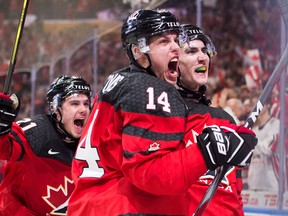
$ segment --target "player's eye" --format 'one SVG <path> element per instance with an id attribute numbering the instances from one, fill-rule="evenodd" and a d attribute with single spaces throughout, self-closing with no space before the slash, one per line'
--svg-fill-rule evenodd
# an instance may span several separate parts
<path id="1" fill-rule="evenodd" d="M 190 54 L 194 54 L 198 52 L 198 49 L 195 47 L 189 47 L 186 52 Z"/>
<path id="2" fill-rule="evenodd" d="M 168 40 L 166 38 L 162 38 L 160 41 L 160 43 L 168 43 Z"/>
<path id="3" fill-rule="evenodd" d="M 77 101 L 71 101 L 70 105 L 71 104 L 73 106 L 78 106 L 80 103 Z"/>
<path id="4" fill-rule="evenodd" d="M 89 101 L 85 101 L 84 104 L 84 106 L 89 107 L 90 107 L 90 102 Z"/>
<path id="5" fill-rule="evenodd" d="M 203 47 L 201 50 L 203 53 L 208 54 L 208 50 L 207 47 Z"/>
<path id="6" fill-rule="evenodd" d="M 179 37 L 175 38 L 174 43 L 175 41 L 178 45 L 179 43 L 179 38 L 177 38 Z"/>

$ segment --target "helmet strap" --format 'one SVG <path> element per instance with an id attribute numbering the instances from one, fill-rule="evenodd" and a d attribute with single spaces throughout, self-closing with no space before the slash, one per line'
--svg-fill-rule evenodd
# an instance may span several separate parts
<path id="1" fill-rule="evenodd" d="M 133 58 L 129 58 L 134 60 L 131 63 L 144 70 L 147 71 L 148 74 L 154 76 L 156 76 L 154 72 L 152 71 L 151 66 L 152 65 L 150 56 L 149 55 L 147 52 L 142 52 L 140 48 L 137 46 L 138 51 L 134 52 L 136 51 L 132 50 L 137 45 L 131 45 L 130 48 L 130 54 L 131 54 Z M 149 64 L 148 67 L 144 67 L 138 63 L 138 61 L 137 60 L 144 54 L 146 56 L 146 60 L 147 59 Z"/>
<path id="2" fill-rule="evenodd" d="M 156 75 L 151 68 L 152 65 L 150 57 L 148 53 L 144 53 L 149 63 L 149 66 L 145 69 L 149 75 L 156 76 Z"/>
<path id="3" fill-rule="evenodd" d="M 181 88 L 183 89 L 178 89 L 178 91 L 182 97 L 189 99 L 191 99 L 196 102 L 202 104 L 206 105 L 207 106 L 211 105 L 211 100 L 206 98 L 205 91 L 206 93 L 206 86 L 204 85 L 200 86 L 198 91 L 192 91 L 187 89 L 181 85 Z M 180 81 L 178 84 L 179 85 Z"/>

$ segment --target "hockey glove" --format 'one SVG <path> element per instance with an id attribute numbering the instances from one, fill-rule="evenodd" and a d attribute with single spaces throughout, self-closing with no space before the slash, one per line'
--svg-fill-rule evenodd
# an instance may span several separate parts
<path id="1" fill-rule="evenodd" d="M 221 127 L 222 130 L 225 131 L 229 138 L 230 145 L 229 152 L 229 158 L 227 161 L 228 164 L 240 167 L 245 167 L 249 165 L 251 165 L 250 164 L 254 149 L 257 144 L 258 140 L 255 135 L 255 133 L 251 130 L 247 128 L 242 126 L 230 125 L 230 127 Z"/>
<path id="2" fill-rule="evenodd" d="M 203 130 L 201 134 L 197 137 L 197 142 L 201 150 L 203 156 L 205 160 L 207 166 L 209 170 L 213 170 L 222 165 L 226 163 L 229 157 L 228 153 L 229 147 L 229 142 L 228 137 L 225 132 L 223 132 L 220 128 L 219 126 L 213 125 L 214 126 L 207 127 Z"/>
<path id="3" fill-rule="evenodd" d="M 16 94 L 12 94 L 10 97 L 2 93 L 0 93 L 0 135 L 4 135 L 10 132 L 12 127 L 12 124 L 15 120 L 17 115 L 20 108 L 20 101 Z"/>

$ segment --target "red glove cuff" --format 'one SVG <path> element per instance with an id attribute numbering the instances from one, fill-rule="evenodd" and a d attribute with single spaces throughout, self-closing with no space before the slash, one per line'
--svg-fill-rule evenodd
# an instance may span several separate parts
<path id="1" fill-rule="evenodd" d="M 226 133 L 231 132 L 231 130 L 229 130 L 229 128 L 234 130 L 238 133 L 250 134 L 256 136 L 256 135 L 252 130 L 247 128 L 243 126 L 238 126 L 234 124 L 230 124 L 227 126 L 220 126 L 221 129 Z"/>
<path id="2" fill-rule="evenodd" d="M 11 100 L 9 96 L 3 93 L 0 93 L 0 98 L 2 98 L 6 100 Z"/>

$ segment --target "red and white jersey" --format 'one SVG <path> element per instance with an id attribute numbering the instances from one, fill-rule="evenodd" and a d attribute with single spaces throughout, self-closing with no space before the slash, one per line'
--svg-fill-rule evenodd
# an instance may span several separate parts
<path id="1" fill-rule="evenodd" d="M 186 148 L 182 140 L 185 131 L 187 108 L 185 103 L 174 86 L 131 66 L 131 69 L 127 68 L 110 75 L 100 92 L 82 136 L 72 166 L 72 173 L 75 184 L 75 189 L 69 201 L 68 210 L 68 215 L 73 216 L 86 215 L 84 216 L 95 215 L 107 216 L 116 215 L 187 215 L 189 206 L 187 190 L 194 183 L 207 171 L 206 165 L 199 148 L 195 145 Z"/>
<path id="2" fill-rule="evenodd" d="M 278 138 L 280 123 L 279 119 L 272 117 L 264 125 L 260 127 L 257 124 L 253 129 L 258 139 L 258 144 L 255 148 L 251 162 L 248 172 L 248 183 L 249 189 L 254 190 L 274 191 L 277 192 L 278 190 L 277 167 L 274 166 L 274 162 L 278 162 L 278 158 L 276 156 L 276 151 L 278 143 Z"/>
<path id="3" fill-rule="evenodd" d="M 71 163 L 75 150 L 69 149 L 56 132 L 50 120 L 50 116 L 40 115 L 31 119 L 27 119 L 19 124 L 13 123 L 12 131 L 8 134 L 4 136 L 0 136 L 0 158 L 7 160 L 4 169 L 4 177 L 0 187 L 0 216 L 23 216 L 42 215 L 46 216 L 59 215 L 66 215 L 68 201 L 69 197 L 73 190 L 74 186 L 71 175 Z"/>
<path id="4" fill-rule="evenodd" d="M 244 215 L 242 199 L 241 195 L 242 187 L 241 169 L 231 166 L 226 173 L 205 212 L 203 216 L 218 216 L 221 211 L 221 215 L 230 216 L 242 216 Z M 196 137 L 202 132 L 205 127 L 213 125 L 224 126 L 234 130 L 236 125 L 230 123 L 235 123 L 232 117 L 228 113 L 221 109 L 207 106 L 202 104 L 197 104 L 188 100 L 186 102 L 189 108 L 189 115 L 187 123 L 187 128 L 184 139 L 186 143 L 186 146 L 196 145 L 197 141 Z M 197 182 L 191 186 L 188 193 L 190 201 L 190 206 L 189 215 L 193 215 L 206 191 L 216 175 L 216 171 L 208 171 L 205 175 L 201 176 Z"/>

